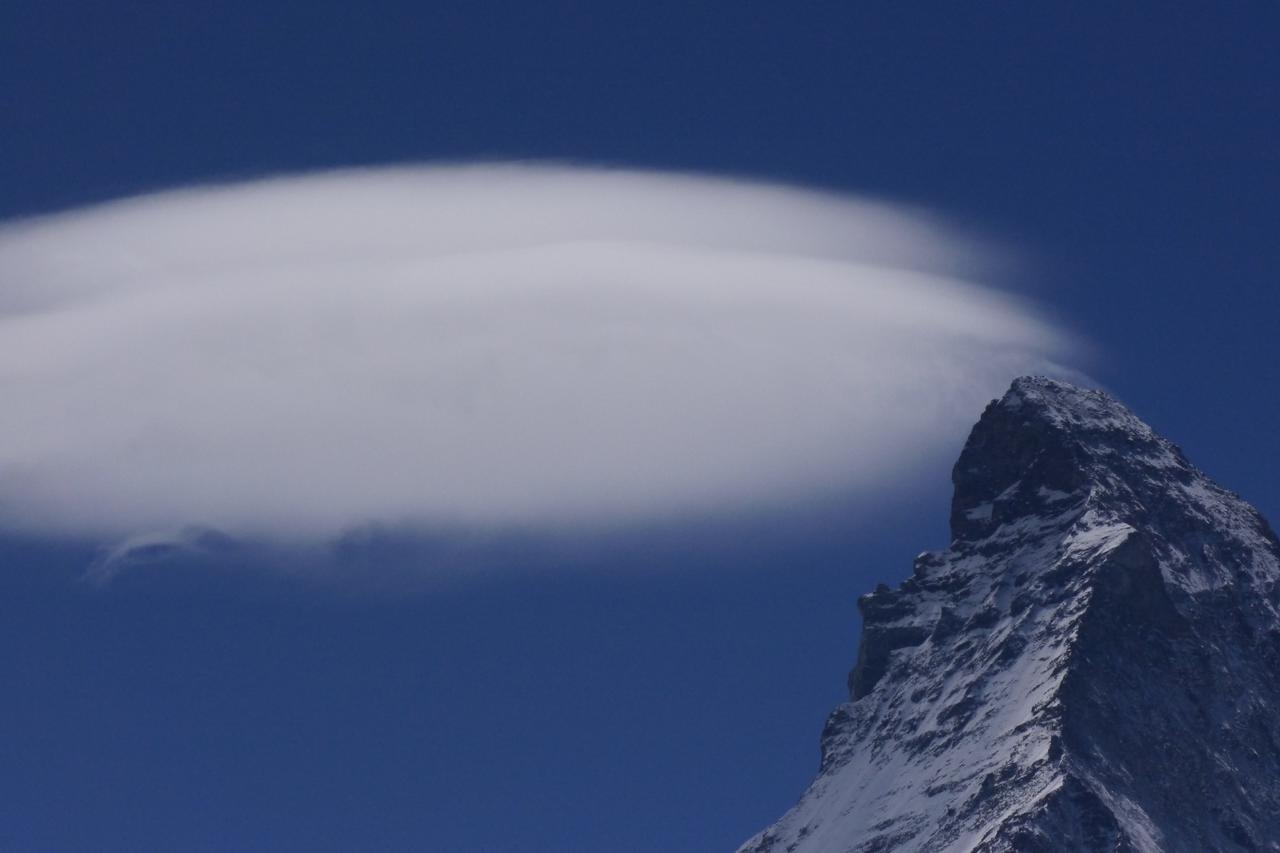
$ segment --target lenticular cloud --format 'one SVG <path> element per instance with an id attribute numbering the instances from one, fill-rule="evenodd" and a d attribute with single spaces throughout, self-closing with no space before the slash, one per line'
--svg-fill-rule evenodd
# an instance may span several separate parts
<path id="1" fill-rule="evenodd" d="M 0 526 L 13 531 L 119 537 L 198 524 L 240 535 L 324 541 L 366 523 L 574 528 L 782 504 L 828 492 L 882 490 L 920 457 L 958 438 L 980 408 L 1015 373 L 1038 369 L 1070 349 L 1064 336 L 1005 295 L 971 283 L 989 257 L 930 218 L 891 206 L 770 185 L 676 175 L 551 167 L 475 166 L 350 171 L 167 192 L 6 225 L 0 239 Z"/>

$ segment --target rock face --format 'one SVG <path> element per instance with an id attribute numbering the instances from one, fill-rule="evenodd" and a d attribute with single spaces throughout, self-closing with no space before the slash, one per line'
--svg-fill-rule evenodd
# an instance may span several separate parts
<path id="1" fill-rule="evenodd" d="M 953 471 L 950 549 L 918 555 L 912 576 L 894 591 L 883 585 L 858 601 L 865 622 L 857 662 L 849 678 L 850 700 L 832 711 L 823 733 L 820 771 L 795 808 L 742 847 L 740 853 L 867 853 L 874 851 L 1280 851 L 1280 542 L 1257 511 L 1192 467 L 1181 452 L 1108 395 L 1044 378 L 1021 378 L 983 413 Z"/>

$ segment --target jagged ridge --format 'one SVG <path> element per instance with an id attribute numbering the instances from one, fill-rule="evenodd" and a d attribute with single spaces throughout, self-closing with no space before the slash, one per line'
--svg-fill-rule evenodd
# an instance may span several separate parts
<path id="1" fill-rule="evenodd" d="M 837 851 L 1280 851 L 1280 543 L 1258 512 L 1195 469 L 1181 452 L 1108 395 L 1042 377 L 1025 377 L 984 411 L 953 470 L 952 546 L 917 556 L 913 576 L 894 590 L 882 585 L 858 601 L 865 623 L 847 702 L 834 709 L 823 732 L 820 772 L 798 804 L 778 822 L 742 847 L 742 853 L 833 853 Z"/>

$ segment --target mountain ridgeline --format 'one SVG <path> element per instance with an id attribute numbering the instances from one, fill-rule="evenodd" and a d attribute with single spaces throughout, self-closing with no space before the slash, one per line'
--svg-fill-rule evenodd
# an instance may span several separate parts
<path id="1" fill-rule="evenodd" d="M 1280 851 L 1280 542 L 1256 510 L 1193 467 L 1180 451 L 1107 394 L 1040 377 L 1026 377 L 984 411 L 954 468 L 950 548 L 917 556 L 912 576 L 894 589 L 882 585 L 859 600 L 864 625 L 848 701 L 832 711 L 823 733 L 819 775 L 789 813 L 741 847 L 740 853 L 822 853 L 1066 851 Z"/>

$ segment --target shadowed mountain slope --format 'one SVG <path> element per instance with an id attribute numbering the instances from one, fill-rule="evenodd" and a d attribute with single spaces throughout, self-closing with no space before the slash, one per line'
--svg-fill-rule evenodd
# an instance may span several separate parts
<path id="1" fill-rule="evenodd" d="M 912 576 L 894 589 L 882 585 L 858 601 L 864 622 L 857 662 L 849 678 L 850 700 L 833 710 L 823 734 L 818 776 L 793 809 L 742 847 L 740 853 L 872 853 L 876 851 L 1280 851 L 1280 542 L 1256 510 L 1193 467 L 1180 451 L 1107 394 L 1040 377 L 1025 377 L 983 412 L 954 469 L 950 548 L 917 556 Z"/>

